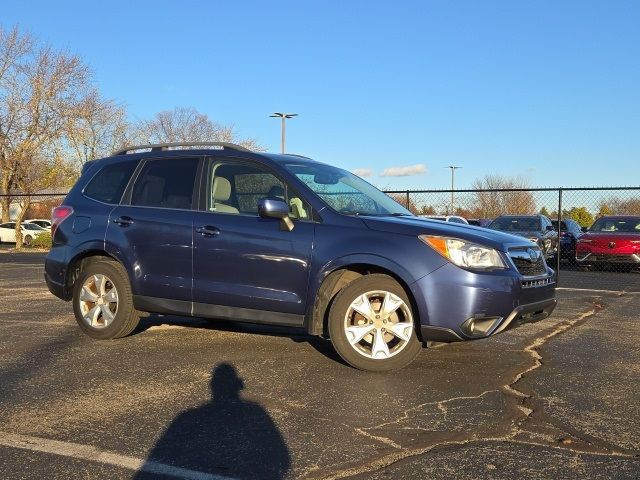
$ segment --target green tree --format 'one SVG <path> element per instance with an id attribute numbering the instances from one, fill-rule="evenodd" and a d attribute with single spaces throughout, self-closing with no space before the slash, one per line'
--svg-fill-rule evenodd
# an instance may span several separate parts
<path id="1" fill-rule="evenodd" d="M 568 212 L 568 217 L 576 221 L 579 225 L 583 227 L 587 227 L 591 226 L 594 220 L 592 214 L 584 207 L 572 207 Z"/>
<path id="2" fill-rule="evenodd" d="M 547 216 L 545 217 L 550 217 L 550 214 L 546 207 L 547 206 L 543 206 L 540 211 L 539 213 L 542 215 Z"/>
<path id="3" fill-rule="evenodd" d="M 606 203 L 602 203 L 600 206 L 599 211 L 597 216 L 600 217 L 600 216 L 611 215 L 614 213 L 611 207 Z"/>

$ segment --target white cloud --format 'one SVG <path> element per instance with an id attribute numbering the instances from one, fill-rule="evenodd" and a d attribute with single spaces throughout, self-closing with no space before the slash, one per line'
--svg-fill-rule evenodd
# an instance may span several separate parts
<path id="1" fill-rule="evenodd" d="M 383 177 L 394 177 L 407 176 L 418 175 L 426 173 L 427 169 L 424 164 L 417 164 L 413 165 L 400 167 L 391 167 L 384 170 L 381 175 Z"/>
<path id="2" fill-rule="evenodd" d="M 370 177 L 374 174 L 373 173 L 372 169 L 368 168 L 358 168 L 353 170 L 354 174 L 360 177 Z"/>

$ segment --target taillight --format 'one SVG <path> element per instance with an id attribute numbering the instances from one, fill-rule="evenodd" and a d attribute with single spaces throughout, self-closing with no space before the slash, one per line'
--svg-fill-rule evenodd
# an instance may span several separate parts
<path id="1" fill-rule="evenodd" d="M 73 213 L 73 208 L 69 206 L 61 206 L 57 207 L 52 210 L 52 218 L 51 233 L 53 239 L 58 226 L 67 218 Z"/>

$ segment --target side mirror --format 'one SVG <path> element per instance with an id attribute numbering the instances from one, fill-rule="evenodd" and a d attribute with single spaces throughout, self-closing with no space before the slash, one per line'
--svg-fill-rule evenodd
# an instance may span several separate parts
<path id="1" fill-rule="evenodd" d="M 289 207 L 285 201 L 279 199 L 265 198 L 259 201 L 258 206 L 258 212 L 261 218 L 272 218 L 281 220 L 282 229 L 290 231 L 295 227 L 289 215 Z"/>
<path id="2" fill-rule="evenodd" d="M 556 231 L 555 227 L 552 225 L 547 225 L 546 227 L 546 231 Z"/>

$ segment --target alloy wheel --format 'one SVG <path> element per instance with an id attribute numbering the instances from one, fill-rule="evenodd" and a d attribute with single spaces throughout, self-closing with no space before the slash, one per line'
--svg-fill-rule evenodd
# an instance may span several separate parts
<path id="1" fill-rule="evenodd" d="M 344 330 L 350 345 L 360 354 L 368 358 L 379 360 L 393 357 L 406 347 L 413 334 L 414 324 L 410 308 L 400 297 L 390 292 L 381 290 L 376 290 L 364 293 L 355 298 L 347 310 L 344 320 Z"/>
<path id="2" fill-rule="evenodd" d="M 79 297 L 80 312 L 85 323 L 92 328 L 101 329 L 110 325 L 113 321 L 117 313 L 118 305 L 118 293 L 113 282 L 106 275 L 100 274 L 94 274 L 87 278 L 82 286 Z"/>

